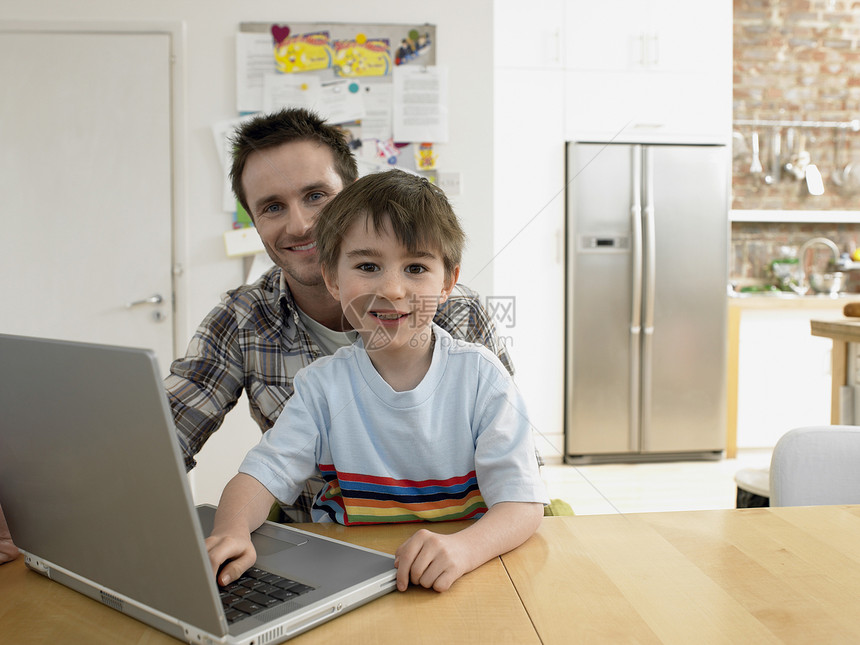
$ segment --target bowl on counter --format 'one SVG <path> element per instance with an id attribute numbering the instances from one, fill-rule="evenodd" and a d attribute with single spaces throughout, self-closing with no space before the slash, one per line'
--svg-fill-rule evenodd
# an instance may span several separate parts
<path id="1" fill-rule="evenodd" d="M 814 292 L 821 294 L 836 295 L 843 289 L 845 278 L 844 272 L 833 272 L 831 273 L 810 273 L 808 277 L 811 286 Z"/>

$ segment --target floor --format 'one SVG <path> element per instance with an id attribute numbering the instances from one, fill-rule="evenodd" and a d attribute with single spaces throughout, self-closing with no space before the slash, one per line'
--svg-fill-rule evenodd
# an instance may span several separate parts
<path id="1" fill-rule="evenodd" d="M 609 464 L 578 466 L 549 464 L 543 467 L 542 472 L 550 498 L 560 498 L 569 504 L 576 515 L 720 509 L 734 508 L 736 501 L 735 472 L 745 468 L 768 468 L 772 449 L 740 450 L 737 458 L 718 461 L 674 462 L 627 464 Z"/>

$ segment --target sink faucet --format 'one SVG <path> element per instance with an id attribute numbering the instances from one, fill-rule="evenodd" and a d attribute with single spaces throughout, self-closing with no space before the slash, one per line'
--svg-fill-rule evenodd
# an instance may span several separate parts
<path id="1" fill-rule="evenodd" d="M 829 239 L 824 237 L 816 237 L 808 240 L 801 245 L 798 252 L 799 268 L 798 284 L 797 287 L 792 286 L 793 291 L 801 295 L 805 295 L 809 288 L 805 268 L 805 255 L 809 248 L 818 245 L 822 245 L 827 247 L 831 250 L 833 258 L 830 262 L 834 264 L 838 262 L 840 258 L 840 253 L 839 249 L 835 243 Z"/>

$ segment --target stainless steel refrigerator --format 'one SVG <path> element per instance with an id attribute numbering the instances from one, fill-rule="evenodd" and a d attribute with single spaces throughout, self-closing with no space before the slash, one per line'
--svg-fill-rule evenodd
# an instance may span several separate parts
<path id="1" fill-rule="evenodd" d="M 576 142 L 567 144 L 567 233 L 565 401 L 565 458 L 568 464 L 675 459 L 719 459 L 725 447 L 726 410 L 727 300 L 729 226 L 730 164 L 726 145 L 654 145 Z"/>

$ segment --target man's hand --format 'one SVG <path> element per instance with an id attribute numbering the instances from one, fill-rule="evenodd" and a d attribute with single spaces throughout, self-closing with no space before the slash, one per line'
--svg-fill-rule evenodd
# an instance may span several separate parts
<path id="1" fill-rule="evenodd" d="M 205 540 L 206 546 L 213 572 L 216 576 L 216 580 L 219 585 L 224 586 L 235 580 L 256 562 L 256 552 L 251 541 L 250 534 L 237 534 L 213 534 Z"/>
<path id="2" fill-rule="evenodd" d="M 459 533 L 451 535 L 438 534 L 422 528 L 400 546 L 395 553 L 395 566 L 398 570 L 396 580 L 398 590 L 405 591 L 410 583 L 441 591 L 448 590 L 457 579 L 472 569 L 467 556 L 467 547 Z"/>
<path id="3" fill-rule="evenodd" d="M 0 564 L 16 559 L 20 553 L 12 540 L 5 517 L 2 511 L 2 507 L 0 507 Z"/>

